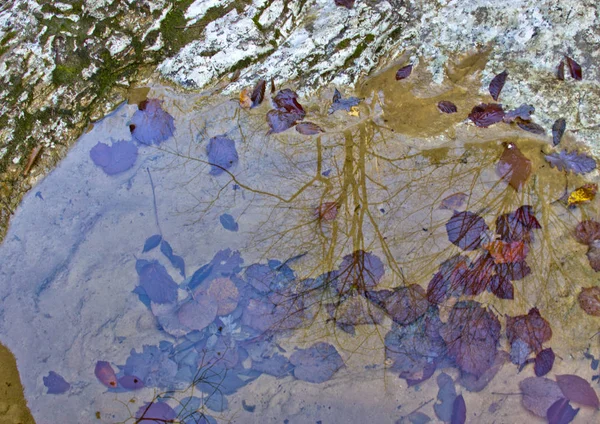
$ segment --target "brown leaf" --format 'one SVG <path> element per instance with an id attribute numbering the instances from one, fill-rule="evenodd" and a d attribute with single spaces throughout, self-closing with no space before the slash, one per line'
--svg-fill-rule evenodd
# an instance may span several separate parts
<path id="1" fill-rule="evenodd" d="M 270 83 L 270 90 L 271 94 L 274 94 L 276 90 L 274 79 L 275 78 L 271 78 Z"/>
<path id="2" fill-rule="evenodd" d="M 315 215 L 319 218 L 326 221 L 331 221 L 335 219 L 337 215 L 338 211 L 338 207 L 336 202 L 325 202 L 315 208 Z"/>
<path id="3" fill-rule="evenodd" d="M 503 118 L 505 113 L 500 104 L 483 104 L 483 103 L 474 107 L 468 117 L 476 126 L 484 128 L 501 121 Z"/>
<path id="4" fill-rule="evenodd" d="M 506 334 L 510 344 L 517 339 L 520 339 L 529 345 L 533 351 L 537 353 L 541 351 L 543 343 L 551 339 L 552 335 L 552 331 L 549 324 L 540 314 L 538 308 L 532 308 L 527 315 L 522 315 L 513 317 L 507 316 Z"/>
<path id="5" fill-rule="evenodd" d="M 522 241 L 505 242 L 500 240 L 496 240 L 488 244 L 481 246 L 490 253 L 496 264 L 520 262 L 525 260 L 529 249 L 527 244 Z"/>
<path id="6" fill-rule="evenodd" d="M 244 88 L 240 93 L 239 100 L 240 106 L 245 109 L 250 109 L 252 106 L 252 100 L 250 94 L 250 89 L 248 88 Z"/>
<path id="7" fill-rule="evenodd" d="M 557 67 L 556 74 L 556 75 L 559 80 L 564 81 L 564 62 L 562 59 Z"/>
<path id="8" fill-rule="evenodd" d="M 575 237 L 579 243 L 590 245 L 595 241 L 600 239 L 600 223 L 594 220 L 585 220 L 579 223 L 575 229 Z"/>
<path id="9" fill-rule="evenodd" d="M 396 72 L 396 77 L 395 75 L 396 80 L 401 80 L 407 78 L 411 73 L 413 68 L 412 64 L 407 65 L 401 68 Z"/>
<path id="10" fill-rule="evenodd" d="M 296 125 L 296 131 L 304 135 L 314 135 L 324 131 L 317 125 L 311 122 L 302 122 Z"/>
<path id="11" fill-rule="evenodd" d="M 530 132 L 534 134 L 543 135 L 545 134 L 545 131 L 543 127 L 531 121 L 517 120 L 517 126 L 522 129 L 526 131 Z"/>
<path id="12" fill-rule="evenodd" d="M 531 173 L 532 167 L 531 161 L 525 157 L 514 143 L 507 143 L 504 151 L 501 156 L 496 168 L 497 175 L 501 178 L 507 181 L 509 185 L 517 191 L 519 191 L 525 183 Z"/>
<path id="13" fill-rule="evenodd" d="M 449 101 L 440 101 L 437 105 L 438 109 L 443 113 L 451 114 L 457 112 L 457 108 L 455 104 Z"/>
<path id="14" fill-rule="evenodd" d="M 571 77 L 577 81 L 581 81 L 582 79 L 582 69 L 580 65 L 568 56 L 565 56 Z"/>
<path id="15" fill-rule="evenodd" d="M 260 79 L 257 83 L 250 97 L 252 102 L 251 108 L 252 106 L 252 108 L 256 107 L 261 104 L 264 98 L 265 90 L 266 86 L 266 82 L 264 79 Z"/>
<path id="16" fill-rule="evenodd" d="M 506 70 L 496 75 L 492 80 L 489 85 L 489 91 L 493 99 L 497 101 L 501 91 L 505 83 L 508 74 Z"/>
<path id="17" fill-rule="evenodd" d="M 26 165 L 23 171 L 23 175 L 26 176 L 29 172 L 33 166 L 40 154 L 44 146 L 43 145 L 39 145 L 34 148 L 30 154 Z"/>
<path id="18" fill-rule="evenodd" d="M 591 244 L 586 254 L 587 257 L 591 267 L 597 272 L 600 272 L 600 245 L 596 242 L 592 244 Z"/>
<path id="19" fill-rule="evenodd" d="M 578 297 L 578 301 L 581 308 L 588 314 L 594 316 L 600 316 L 600 287 L 594 286 L 595 287 L 583 288 Z"/>
<path id="20" fill-rule="evenodd" d="M 355 0 L 335 0 L 335 4 L 338 6 L 347 7 L 345 8 L 350 9 L 354 6 Z"/>

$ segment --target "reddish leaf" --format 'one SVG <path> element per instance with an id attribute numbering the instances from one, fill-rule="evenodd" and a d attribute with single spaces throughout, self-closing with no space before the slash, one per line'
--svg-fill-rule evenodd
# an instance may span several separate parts
<path id="1" fill-rule="evenodd" d="M 283 89 L 285 90 L 280 90 L 278 94 L 272 99 L 273 103 L 278 110 L 291 113 L 302 117 L 300 119 L 304 118 L 305 114 L 306 114 L 302 106 L 298 103 L 297 98 L 297 94 L 293 91 L 289 89 Z"/>
<path id="2" fill-rule="evenodd" d="M 117 378 L 115 373 L 112 367 L 108 362 L 104 361 L 98 361 L 95 367 L 95 375 L 101 383 L 110 388 L 117 388 Z"/>
<path id="3" fill-rule="evenodd" d="M 494 271 L 494 262 L 491 256 L 486 254 L 487 255 L 480 255 L 465 271 L 457 272 L 453 275 L 453 285 L 459 288 L 458 294 L 474 296 L 485 291 L 489 283 Z"/>
<path id="4" fill-rule="evenodd" d="M 401 68 L 396 72 L 396 77 L 395 75 L 396 80 L 401 80 L 406 78 L 411 75 L 412 70 L 413 68 L 412 63 L 408 65 Z"/>
<path id="5" fill-rule="evenodd" d="M 543 135 L 545 134 L 545 129 L 541 126 L 531 121 L 529 121 L 517 120 L 517 126 L 522 129 L 526 131 L 530 132 L 534 134 Z"/>
<path id="6" fill-rule="evenodd" d="M 537 308 L 532 308 L 527 315 L 522 315 L 514 317 L 507 316 L 506 334 L 510 344 L 517 339 L 521 339 L 529 345 L 534 352 L 539 353 L 542 349 L 542 344 L 552 338 L 552 331 L 549 324 L 540 314 Z"/>
<path id="7" fill-rule="evenodd" d="M 296 131 L 304 135 L 314 135 L 324 131 L 317 125 L 311 122 L 302 122 L 296 125 Z"/>
<path id="8" fill-rule="evenodd" d="M 264 98 L 265 90 L 266 86 L 266 82 L 264 79 L 260 79 L 257 83 L 250 97 L 252 103 L 251 107 L 253 108 L 261 104 Z"/>
<path id="9" fill-rule="evenodd" d="M 587 380 L 575 375 L 557 375 L 556 378 L 557 382 L 565 397 L 571 401 L 584 405 L 596 408 L 600 407 L 600 401 L 595 391 Z"/>
<path id="10" fill-rule="evenodd" d="M 354 6 L 355 0 L 335 0 L 335 4 L 338 6 L 346 7 L 346 8 L 350 9 Z"/>
<path id="11" fill-rule="evenodd" d="M 495 263 L 499 264 L 502 263 L 510 263 L 519 262 L 524 261 L 528 253 L 528 245 L 521 241 L 505 242 L 501 240 L 497 240 L 483 246 L 482 247 L 488 251 L 492 257 Z"/>
<path id="12" fill-rule="evenodd" d="M 451 114 L 457 112 L 457 108 L 455 104 L 449 101 L 440 101 L 437 105 L 438 109 L 443 113 Z"/>
<path id="13" fill-rule="evenodd" d="M 531 114 L 535 113 L 535 109 L 532 105 L 523 104 L 514 110 L 507 111 L 503 118 L 503 122 L 510 123 L 517 119 L 521 119 L 527 121 L 531 120 Z"/>
<path id="14" fill-rule="evenodd" d="M 582 79 L 582 69 L 580 65 L 568 56 L 565 56 L 567 64 L 571 77 L 575 79 L 576 80 L 581 81 Z"/>
<path id="15" fill-rule="evenodd" d="M 547 418 L 549 424 L 567 424 L 573 421 L 574 417 L 578 414 L 579 409 L 573 409 L 566 398 L 561 398 L 549 407 L 547 411 Z"/>
<path id="16" fill-rule="evenodd" d="M 531 230 L 542 228 L 532 211 L 532 207 L 529 205 L 523 205 L 514 212 L 500 215 L 496 221 L 496 233 L 500 236 L 501 240 L 508 242 L 521 240 L 528 243 L 532 240 Z"/>
<path id="17" fill-rule="evenodd" d="M 488 227 L 484 220 L 478 215 L 468 211 L 462 212 L 455 212 L 448 222 L 446 224 L 446 228 L 449 240 L 452 243 L 464 250 L 475 250 L 480 246 L 483 234 L 488 230 Z"/>
<path id="18" fill-rule="evenodd" d="M 271 94 L 274 94 L 276 90 L 275 83 L 273 78 L 271 78 L 270 83 L 270 90 Z"/>
<path id="19" fill-rule="evenodd" d="M 493 99 L 497 101 L 500 93 L 505 83 L 508 74 L 506 70 L 496 75 L 492 80 L 489 85 L 489 91 Z"/>
<path id="20" fill-rule="evenodd" d="M 596 168 L 596 161 L 591 157 L 584 154 L 580 154 L 576 151 L 568 153 L 567 150 L 563 150 L 559 153 L 555 152 L 545 156 L 546 161 L 550 163 L 551 167 L 555 167 L 560 171 L 564 171 L 568 172 L 572 171 L 577 174 L 582 174 L 590 172 Z"/>
<path id="21" fill-rule="evenodd" d="M 561 118 L 558 118 L 554 123 L 552 127 L 553 141 L 553 145 L 556 146 L 559 144 L 563 136 L 566 129 L 566 123 L 565 119 Z"/>
<path id="22" fill-rule="evenodd" d="M 439 209 L 443 209 L 456 210 L 462 207 L 468 196 L 467 194 L 460 192 L 451 195 L 443 199 L 440 205 Z"/>
<path id="23" fill-rule="evenodd" d="M 558 385 L 555 381 L 541 377 L 530 377 L 523 380 L 519 383 L 520 390 L 523 396 L 522 401 L 524 407 L 536 415 L 542 417 L 546 417 L 547 410 L 558 400 L 564 397 Z"/>
<path id="24" fill-rule="evenodd" d="M 406 325 L 410 324 L 426 313 L 429 305 L 425 291 L 421 286 L 415 284 L 407 287 L 398 288 L 392 291 L 388 290 L 376 291 L 369 291 L 365 293 L 366 297 L 385 310 L 395 322 L 402 325 Z"/>
<path id="25" fill-rule="evenodd" d="M 507 181 L 510 186 L 519 191 L 525 183 L 531 173 L 532 167 L 531 161 L 525 157 L 514 143 L 507 143 L 504 151 L 500 158 L 496 168 L 496 172 L 499 177 Z"/>
<path id="26" fill-rule="evenodd" d="M 599 272 L 600 270 L 600 247 L 597 242 L 590 245 L 590 246 L 586 254 L 587 257 L 590 264 L 590 265 L 594 271 Z"/>
<path id="27" fill-rule="evenodd" d="M 452 295 L 460 295 L 462 291 L 458 291 L 456 285 L 455 281 L 458 274 L 468 267 L 469 261 L 467 257 L 460 255 L 456 255 L 440 264 L 439 270 L 433 277 L 428 286 L 427 293 L 428 301 L 434 304 L 439 304 Z"/>
<path id="28" fill-rule="evenodd" d="M 461 393 L 461 395 L 457 396 L 454 402 L 453 406 L 452 415 L 450 423 L 453 424 L 464 424 L 466 420 L 466 405 L 463 397 Z"/>
<path id="29" fill-rule="evenodd" d="M 510 280 L 502 276 L 498 275 L 494 275 L 490 280 L 489 285 L 490 291 L 497 297 L 501 299 L 506 299 L 510 300 L 514 299 L 514 288 Z"/>
<path id="30" fill-rule="evenodd" d="M 295 125 L 297 121 L 303 118 L 301 115 L 294 113 L 288 113 L 280 110 L 272 109 L 267 114 L 266 118 L 270 129 L 269 133 L 277 133 L 282 132 L 286 130 Z"/>
<path id="31" fill-rule="evenodd" d="M 502 108 L 502 105 L 498 104 L 481 104 L 474 107 L 468 117 L 476 126 L 484 128 L 501 121 L 503 118 L 505 113 Z"/>
<path id="32" fill-rule="evenodd" d="M 315 215 L 319 218 L 326 221 L 331 221 L 335 219 L 337 215 L 338 211 L 338 207 L 336 202 L 325 202 L 315 208 Z"/>
<path id="33" fill-rule="evenodd" d="M 575 230 L 575 237 L 577 241 L 583 244 L 589 245 L 593 244 L 595 240 L 600 240 L 600 223 L 594 220 L 584 220 L 578 224 Z"/>
<path id="34" fill-rule="evenodd" d="M 538 353 L 535 359 L 534 366 L 534 370 L 537 377 L 541 377 L 545 375 L 552 369 L 554 362 L 555 358 L 555 354 L 551 348 L 547 348 Z"/>
<path id="35" fill-rule="evenodd" d="M 556 74 L 556 75 L 559 80 L 564 81 L 565 77 L 564 76 L 564 62 L 562 59 L 557 67 Z"/>
<path id="36" fill-rule="evenodd" d="M 582 309 L 588 314 L 594 316 L 600 316 L 600 287 L 594 286 L 595 287 L 583 288 L 578 297 L 579 304 Z"/>

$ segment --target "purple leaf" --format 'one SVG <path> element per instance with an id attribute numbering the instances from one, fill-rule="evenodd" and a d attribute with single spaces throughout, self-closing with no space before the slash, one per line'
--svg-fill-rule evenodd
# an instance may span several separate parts
<path id="1" fill-rule="evenodd" d="M 563 398 L 563 394 L 555 381 L 542 377 L 528 377 L 520 382 L 519 385 L 521 392 L 523 396 L 522 401 L 524 407 L 536 415 L 542 417 L 546 417 L 548 409 L 558 400 Z"/>
<path id="2" fill-rule="evenodd" d="M 508 74 L 506 70 L 496 75 L 491 81 L 489 85 L 489 91 L 493 99 L 497 101 L 501 91 L 505 83 Z"/>
<path id="3" fill-rule="evenodd" d="M 498 104 L 481 104 L 474 107 L 468 117 L 476 126 L 484 128 L 488 127 L 493 124 L 502 121 L 505 113 L 502 108 L 502 105 Z"/>
<path id="4" fill-rule="evenodd" d="M 495 268 L 498 275 L 502 277 L 512 281 L 516 281 L 521 279 L 525 277 L 531 273 L 531 269 L 525 261 L 520 262 L 496 264 Z"/>
<path id="5" fill-rule="evenodd" d="M 430 422 L 431 422 L 431 418 L 422 412 L 418 411 L 416 411 L 411 413 L 403 419 L 396 421 L 396 424 L 405 424 L 407 419 L 410 424 L 426 424 Z"/>
<path id="6" fill-rule="evenodd" d="M 294 371 L 294 375 L 297 379 L 313 383 L 321 383 L 330 379 L 340 368 L 344 367 L 344 362 L 334 346 L 323 342 L 315 344 L 307 349 L 300 349 L 293 353 L 290 358 L 290 363 L 295 366 Z"/>
<path id="7" fill-rule="evenodd" d="M 572 78 L 578 81 L 582 81 L 582 69 L 580 65 L 575 61 L 569 57 L 565 56 L 567 64 L 570 74 Z"/>
<path id="8" fill-rule="evenodd" d="M 545 375 L 552 369 L 554 362 L 555 358 L 555 354 L 551 348 L 546 348 L 537 354 L 534 364 L 534 370 L 537 377 L 541 377 Z"/>
<path id="9" fill-rule="evenodd" d="M 571 406 L 566 398 L 561 398 L 554 403 L 548 408 L 546 416 L 549 424 L 567 424 L 573 421 L 574 417 L 578 414 L 579 409 L 575 409 Z"/>
<path id="10" fill-rule="evenodd" d="M 437 107 L 440 111 L 440 112 L 450 114 L 455 113 L 457 112 L 457 108 L 455 104 L 449 101 L 442 101 L 438 102 Z"/>
<path id="11" fill-rule="evenodd" d="M 419 285 L 414 284 L 406 287 L 399 287 L 392 291 L 386 290 L 377 292 L 368 290 L 365 294 L 368 299 L 372 301 L 386 311 L 394 321 L 401 325 L 407 325 L 418 319 L 427 311 L 429 304 L 425 290 Z"/>
<path id="12" fill-rule="evenodd" d="M 260 361 L 252 360 L 252 369 L 253 369 L 259 372 L 274 376 L 277 378 L 282 378 L 286 376 L 291 372 L 293 368 L 288 359 L 284 356 L 278 353 L 274 353 L 271 357 L 261 357 Z"/>
<path id="13" fill-rule="evenodd" d="M 177 415 L 173 409 L 166 403 L 162 402 L 154 402 L 152 403 L 147 403 L 140 407 L 136 413 L 135 418 L 139 420 L 138 422 L 158 423 L 175 422 Z"/>
<path id="14" fill-rule="evenodd" d="M 98 361 L 95 367 L 95 372 L 94 370 L 95 375 L 99 381 L 107 387 L 112 388 L 117 388 L 117 380 L 116 375 L 112 367 L 108 362 L 104 361 Z"/>
<path id="15" fill-rule="evenodd" d="M 138 377 L 131 375 L 125 375 L 118 380 L 119 385 L 124 388 L 128 390 L 137 390 L 143 388 L 144 386 L 143 382 Z"/>
<path id="16" fill-rule="evenodd" d="M 297 101 L 298 95 L 293 91 L 289 89 L 285 89 L 279 91 L 272 101 L 276 109 L 285 112 L 297 115 L 302 117 L 300 119 L 304 118 L 306 113 L 303 108 L 301 104 Z"/>
<path id="17" fill-rule="evenodd" d="M 532 105 L 523 104 L 515 109 L 509 111 L 503 116 L 503 121 L 507 123 L 511 123 L 518 118 L 527 121 L 531 120 L 531 114 L 534 114 L 535 109 Z"/>
<path id="18" fill-rule="evenodd" d="M 464 250 L 474 250 L 480 247 L 482 235 L 488 230 L 488 226 L 482 218 L 476 214 L 468 211 L 462 212 L 455 212 L 451 218 L 446 224 L 446 228 L 449 240 L 452 243 Z"/>
<path id="19" fill-rule="evenodd" d="M 355 97 L 350 97 L 343 99 L 341 93 L 336 89 L 334 89 L 334 94 L 331 107 L 329 108 L 328 113 L 331 114 L 338 110 L 350 111 L 352 107 L 356 106 L 360 103 L 360 99 Z"/>
<path id="20" fill-rule="evenodd" d="M 576 151 L 570 152 L 570 154 L 567 150 L 563 150 L 559 153 L 555 152 L 545 156 L 546 161 L 550 163 L 551 167 L 555 167 L 560 171 L 564 171 L 568 172 L 572 171 L 577 174 L 582 174 L 590 172 L 596 168 L 596 161 L 591 157 L 584 154 L 580 154 Z"/>
<path id="21" fill-rule="evenodd" d="M 133 138 L 140 143 L 147 145 L 159 144 L 172 136 L 175 130 L 174 119 L 171 115 L 163 110 L 161 106 L 162 101 L 155 99 L 149 99 L 139 104 L 139 108 L 132 117 L 130 126 Z"/>
<path id="22" fill-rule="evenodd" d="M 295 125 L 299 120 L 303 119 L 303 116 L 297 113 L 290 113 L 279 110 L 273 109 L 268 112 L 266 116 L 267 122 L 270 128 L 268 134 L 275 133 L 279 133 L 284 131 L 290 128 Z"/>
<path id="23" fill-rule="evenodd" d="M 352 289 L 357 289 L 362 292 L 377 285 L 383 276 L 385 272 L 384 266 L 381 260 L 375 254 L 361 250 L 357 250 L 351 254 L 344 256 L 339 268 L 335 284 L 337 290 L 341 293 L 345 293 Z"/>
<path id="24" fill-rule="evenodd" d="M 580 221 L 575 230 L 575 237 L 579 243 L 585 244 L 589 246 L 593 244 L 596 240 L 600 240 L 600 223 L 592 219 Z"/>
<path id="25" fill-rule="evenodd" d="M 340 303 L 335 303 L 324 304 L 328 313 L 335 321 L 337 325 L 347 326 L 362 325 L 372 325 L 382 323 L 384 315 L 382 311 L 369 302 L 361 295 L 355 294 L 348 297 Z"/>
<path id="26" fill-rule="evenodd" d="M 157 303 L 170 303 L 177 301 L 177 293 L 178 287 L 166 270 L 157 260 L 149 261 L 138 261 L 139 267 L 136 265 L 139 277 L 139 284 L 151 301 Z"/>
<path id="27" fill-rule="evenodd" d="M 563 136 L 566 129 L 566 120 L 562 118 L 558 118 L 554 123 L 552 127 L 553 141 L 553 145 L 556 146 L 559 144 Z"/>
<path id="28" fill-rule="evenodd" d="M 210 175 L 218 176 L 235 166 L 238 162 L 238 155 L 234 141 L 224 136 L 217 136 L 210 139 L 206 149 L 208 160 L 211 165 Z"/>
<path id="29" fill-rule="evenodd" d="M 346 7 L 348 9 L 352 9 L 353 5 L 354 7 L 355 0 L 335 0 L 335 4 L 338 6 Z"/>
<path id="30" fill-rule="evenodd" d="M 447 298 L 451 296 L 460 296 L 462 293 L 462 287 L 458 287 L 456 282 L 458 274 L 469 266 L 470 262 L 467 257 L 460 255 L 456 255 L 440 264 L 439 270 L 433 277 L 428 286 L 427 293 L 428 300 L 433 304 L 438 304 L 442 302 Z"/>
<path id="31" fill-rule="evenodd" d="M 304 135 L 314 135 L 319 133 L 324 132 L 319 126 L 311 122 L 302 122 L 298 124 L 295 126 L 297 132 Z"/>
<path id="32" fill-rule="evenodd" d="M 436 380 L 439 388 L 437 396 L 438 401 L 433 405 L 436 416 L 442 421 L 447 422 L 451 421 L 454 402 L 457 396 L 453 379 L 447 374 L 442 372 L 438 376 Z"/>
<path id="33" fill-rule="evenodd" d="M 211 283 L 206 293 L 210 297 L 214 300 L 218 307 L 217 314 L 218 316 L 222 316 L 230 314 L 236 309 L 240 297 L 238 288 L 230 278 L 216 278 Z"/>
<path id="34" fill-rule="evenodd" d="M 243 260 L 237 250 L 233 252 L 229 249 L 225 249 L 217 252 L 213 258 L 209 263 L 204 265 L 194 272 L 188 285 L 189 289 L 194 290 L 203 283 L 207 283 L 215 278 L 229 276 L 240 271 Z"/>
<path id="35" fill-rule="evenodd" d="M 522 129 L 528 132 L 535 134 L 541 135 L 545 135 L 545 129 L 541 126 L 531 121 L 527 121 L 517 120 L 517 126 Z"/>
<path id="36" fill-rule="evenodd" d="M 234 232 L 238 232 L 239 226 L 232 215 L 224 213 L 226 214 L 222 214 L 219 218 L 221 224 L 226 230 Z"/>
<path id="37" fill-rule="evenodd" d="M 500 237 L 501 240 L 506 242 L 523 241 L 527 243 L 531 242 L 533 237 L 531 233 L 531 229 L 540 229 L 541 226 L 533 213 L 531 205 L 523 205 L 513 212 L 500 215 L 496 220 L 496 232 Z"/>
<path id="38" fill-rule="evenodd" d="M 162 240 L 162 236 L 160 234 L 156 234 L 156 235 L 151 236 L 145 241 L 142 254 L 143 253 L 147 252 L 155 248 L 159 245 Z"/>
<path id="39" fill-rule="evenodd" d="M 510 300 L 514 299 L 514 288 L 510 280 L 501 275 L 495 275 L 490 279 L 489 286 L 490 291 L 500 299 L 506 299 Z"/>
<path id="40" fill-rule="evenodd" d="M 70 384 L 60 375 L 53 371 L 50 371 L 48 376 L 43 377 L 43 384 L 48 388 L 47 394 L 62 394 L 66 392 L 70 389 Z"/>
<path id="41" fill-rule="evenodd" d="M 459 382 L 464 388 L 471 392 L 479 392 L 486 388 L 486 387 L 493 379 L 507 361 L 508 361 L 509 354 L 503 351 L 498 351 L 495 359 L 490 368 L 486 370 L 479 376 L 461 371 L 461 374 Z"/>
<path id="42" fill-rule="evenodd" d="M 575 375 L 557 375 L 556 378 L 557 382 L 565 397 L 571 401 L 577 403 L 595 408 L 600 407 L 600 401 L 595 391 L 587 380 Z"/>
<path id="43" fill-rule="evenodd" d="M 450 210 L 456 210 L 462 207 L 468 197 L 468 195 L 464 193 L 460 192 L 451 195 L 443 199 L 440 205 L 439 209 Z"/>
<path id="44" fill-rule="evenodd" d="M 406 78 L 410 76 L 412 72 L 413 67 L 412 64 L 410 64 L 401 68 L 397 71 L 395 76 L 396 80 L 401 80 Z"/>
<path id="45" fill-rule="evenodd" d="M 552 335 L 552 331 L 549 324 L 540 314 L 537 308 L 531 308 L 528 314 L 513 317 L 507 316 L 506 333 L 508 339 L 510 343 L 517 339 L 521 339 L 529 345 L 534 352 L 541 352 L 543 343 L 551 339 Z"/>
<path id="46" fill-rule="evenodd" d="M 182 257 L 173 254 L 173 250 L 169 243 L 165 240 L 162 240 L 160 247 L 161 252 L 168 259 L 173 267 L 179 270 L 181 276 L 185 278 L 185 263 Z"/>
<path id="47" fill-rule="evenodd" d="M 266 86 L 266 82 L 264 79 L 260 79 L 257 83 L 250 97 L 252 101 L 252 105 L 251 107 L 253 108 L 261 104 L 264 98 L 265 90 Z"/>
<path id="48" fill-rule="evenodd" d="M 195 299 L 190 300 L 182 305 L 179 309 L 178 316 L 180 323 L 193 330 L 202 330 L 211 324 L 215 319 L 217 317 L 218 305 L 212 297 L 200 294 L 195 296 Z"/>
<path id="49" fill-rule="evenodd" d="M 461 395 L 457 396 L 455 400 L 454 399 L 452 414 L 450 422 L 452 424 L 464 424 L 466 420 L 466 405 L 463 397 L 461 393 Z"/>
<path id="50" fill-rule="evenodd" d="M 177 363 L 170 359 L 170 353 L 167 351 L 162 351 L 156 346 L 144 345 L 142 352 L 138 353 L 133 348 L 129 356 L 126 361 L 125 365 L 121 367 L 125 376 L 136 376 L 142 381 L 145 387 L 167 387 L 174 382 L 178 369 Z"/>
<path id="51" fill-rule="evenodd" d="M 599 272 L 600 270 L 600 246 L 599 246 L 595 243 L 591 245 L 590 245 L 587 252 L 586 251 L 586 256 L 592 269 L 597 272 Z"/>
<path id="52" fill-rule="evenodd" d="M 106 144 L 98 142 L 90 151 L 90 157 L 95 164 L 103 169 L 104 172 L 108 175 L 114 175 L 125 171 L 131 168 L 134 164 L 137 158 L 138 152 L 137 146 L 132 141 L 118 141 L 109 146 Z"/>

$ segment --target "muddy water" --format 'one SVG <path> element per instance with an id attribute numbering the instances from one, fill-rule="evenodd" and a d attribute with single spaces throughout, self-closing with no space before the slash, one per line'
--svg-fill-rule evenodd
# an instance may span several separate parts
<path id="1" fill-rule="evenodd" d="M 586 258 L 586 247 L 577 243 L 571 234 L 579 220 L 598 216 L 597 200 L 571 209 L 560 200 L 566 192 L 598 178 L 569 175 L 548 167 L 543 154 L 550 151 L 550 140 L 502 123 L 480 129 L 464 121 L 472 106 L 490 98 L 478 94 L 478 74 L 486 55 L 468 57 L 448 71 L 452 78 L 433 92 L 427 73 L 416 70 L 407 81 L 394 81 L 397 65 L 366 80 L 353 95 L 363 98 L 356 110 L 328 113 L 333 87 L 301 101 L 307 112 L 306 118 L 326 131 L 309 137 L 292 130 L 269 136 L 265 117 L 271 102 L 250 110 L 240 109 L 237 100 L 217 95 L 185 95 L 154 85 L 147 95 L 164 100 L 163 108 L 175 117 L 176 134 L 158 146 L 140 146 L 136 165 L 121 174 L 108 176 L 89 159 L 95 143 L 131 139 L 128 123 L 138 106 L 125 104 L 86 133 L 63 163 L 24 200 L 2 248 L 1 291 L 3 314 L 0 338 L 17 355 L 27 401 L 38 423 L 77 422 L 131 422 L 145 403 L 160 399 L 175 409 L 179 422 L 276 422 L 303 423 L 398 422 L 417 409 L 437 422 L 433 407 L 438 391 L 436 379 L 442 371 L 451 376 L 467 405 L 467 422 L 545 422 L 522 408 L 518 382 L 534 374 L 531 364 L 520 372 L 508 361 L 482 392 L 472 392 L 460 383 L 461 371 L 445 353 L 434 359 L 415 358 L 416 363 L 437 365 L 432 377 L 410 388 L 386 349 L 386 335 L 399 327 L 364 292 L 416 285 L 426 288 L 441 263 L 460 253 L 474 259 L 482 250 L 466 252 L 449 242 L 446 225 L 454 212 L 440 207 L 445 197 L 464 192 L 466 202 L 458 208 L 480 215 L 493 232 L 496 217 L 529 204 L 542 227 L 534 231 L 526 261 L 533 272 L 514 283 L 514 300 L 502 300 L 487 292 L 471 297 L 496 316 L 504 328 L 497 348 L 509 351 L 504 316 L 524 315 L 535 306 L 552 327 L 552 339 L 544 344 L 558 355 L 550 376 L 572 373 L 590 380 L 594 373 L 584 352 L 600 357 L 597 338 L 598 319 L 585 315 L 576 301 L 580 288 L 598 284 Z M 233 282 L 239 295 L 232 309 L 205 322 L 210 304 L 200 307 L 192 320 L 198 331 L 182 328 L 181 308 L 170 314 L 131 292 L 140 284 L 139 268 L 156 259 L 179 287 L 172 309 L 203 297 L 221 277 Z M 497 176 L 496 165 L 507 143 L 514 143 L 532 163 L 532 174 L 518 192 Z M 206 153 L 208 140 L 221 134 L 234 141 L 240 161 L 227 172 L 212 176 Z M 98 361 L 108 361 L 117 374 L 138 374 L 146 387 L 133 391 L 105 387 L 93 374 Z M 185 277 L 158 247 L 143 252 L 144 243 L 158 233 L 184 261 Z M 48 394 L 42 379 L 53 370 L 71 384 L 64 394 Z M 449 298 L 427 312 L 447 322 L 457 298 Z M 460 110 L 454 115 L 441 114 L 435 105 L 441 100 L 452 100 Z M 229 232 L 219 221 L 223 214 L 231 215 L 240 229 Z M 596 418 L 591 408 L 583 408 L 575 420 L 592 423 Z M 411 369 L 410 378 L 417 381 L 425 372 L 422 366 Z M 334 206 L 337 214 L 314 213 L 322 205 Z M 577 141 L 566 135 L 564 147 L 574 148 Z M 311 350 L 317 343 L 328 343 L 328 350 Z M 303 351 L 313 353 L 313 359 L 298 360 Z M 269 276 L 251 277 L 257 268 Z"/>

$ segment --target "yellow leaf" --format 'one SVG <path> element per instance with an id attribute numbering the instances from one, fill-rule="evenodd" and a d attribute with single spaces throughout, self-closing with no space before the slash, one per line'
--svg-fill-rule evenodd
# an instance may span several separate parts
<path id="1" fill-rule="evenodd" d="M 579 204 L 593 200 L 597 192 L 598 188 L 597 184 L 586 184 L 581 187 L 575 190 L 569 195 L 568 202 L 568 206 Z"/>
<path id="2" fill-rule="evenodd" d="M 352 106 L 348 112 L 348 113 L 350 116 L 354 116 L 358 117 L 359 115 L 359 111 L 358 107 L 354 106 Z"/>
<path id="3" fill-rule="evenodd" d="M 251 93 L 249 88 L 244 88 L 240 93 L 239 99 L 240 105 L 243 108 L 247 109 L 251 108 L 252 104 L 252 102 L 250 94 Z"/>

